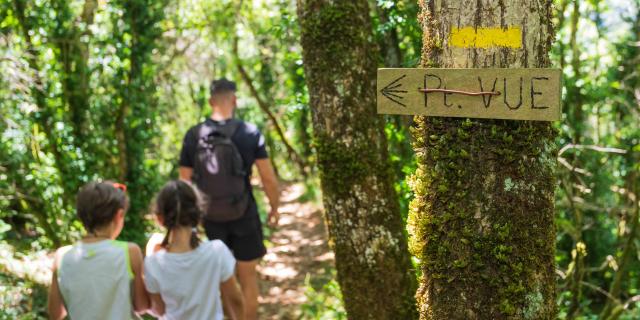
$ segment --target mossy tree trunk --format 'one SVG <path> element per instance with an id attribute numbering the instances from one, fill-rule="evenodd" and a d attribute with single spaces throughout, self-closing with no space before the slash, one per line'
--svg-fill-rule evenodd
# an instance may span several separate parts
<path id="1" fill-rule="evenodd" d="M 555 246 L 554 205 L 556 150 L 554 143 L 555 132 L 548 122 L 421 117 L 416 119 L 414 148 L 417 154 L 418 168 L 411 182 L 417 197 L 412 204 L 409 220 L 410 250 L 420 258 L 423 275 L 416 295 L 422 319 L 554 319 L 556 313 L 554 255 Z M 424 33 L 422 67 L 483 68 L 549 67 L 548 55 L 554 34 L 551 19 L 551 1 L 509 0 L 494 0 L 451 2 L 433 0 L 421 2 L 421 21 Z M 522 31 L 522 43 L 520 48 L 459 48 L 449 44 L 448 37 L 452 28 L 519 27 Z"/>
<path id="2" fill-rule="evenodd" d="M 417 316 L 414 297 L 415 283 L 396 194 L 393 187 L 382 120 L 376 113 L 375 100 L 377 50 L 374 43 L 368 0 L 341 1 L 319 0 L 299 0 L 297 4 L 300 22 L 304 64 L 313 117 L 313 126 L 322 186 L 326 220 L 332 247 L 335 253 L 337 271 L 347 313 L 350 319 L 411 319 Z"/>

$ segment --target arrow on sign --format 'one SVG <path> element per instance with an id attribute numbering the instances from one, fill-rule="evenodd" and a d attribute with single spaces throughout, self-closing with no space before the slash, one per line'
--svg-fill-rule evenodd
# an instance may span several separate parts
<path id="1" fill-rule="evenodd" d="M 402 107 L 406 107 L 406 105 L 398 100 L 405 98 L 399 94 L 409 92 L 405 90 L 399 90 L 402 84 L 398 82 L 407 76 L 405 74 L 391 82 L 380 91 L 382 94 L 384 96 L 397 104 L 401 105 Z"/>

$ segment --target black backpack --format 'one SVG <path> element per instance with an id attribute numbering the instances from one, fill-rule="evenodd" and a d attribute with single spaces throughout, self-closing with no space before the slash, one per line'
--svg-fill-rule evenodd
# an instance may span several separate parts
<path id="1" fill-rule="evenodd" d="M 241 155 L 231 138 L 240 125 L 240 121 L 232 119 L 221 124 L 213 123 L 202 124 L 198 129 L 198 139 L 196 155 L 194 166 L 193 181 L 205 196 L 207 206 L 204 212 L 204 218 L 211 221 L 222 222 L 239 219 L 247 211 L 249 203 L 249 189 L 247 183 L 247 175 Z"/>

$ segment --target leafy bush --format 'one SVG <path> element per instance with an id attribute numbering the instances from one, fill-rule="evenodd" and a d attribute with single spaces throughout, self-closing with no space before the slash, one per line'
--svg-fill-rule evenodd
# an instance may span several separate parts
<path id="1" fill-rule="evenodd" d="M 332 277 L 325 282 L 314 285 L 310 275 L 308 273 L 305 279 L 305 296 L 307 300 L 301 307 L 302 314 L 301 318 L 305 319 L 324 320 L 333 320 L 348 319 L 342 301 L 342 294 L 339 285 L 335 279 L 336 272 L 332 269 L 330 273 Z"/>

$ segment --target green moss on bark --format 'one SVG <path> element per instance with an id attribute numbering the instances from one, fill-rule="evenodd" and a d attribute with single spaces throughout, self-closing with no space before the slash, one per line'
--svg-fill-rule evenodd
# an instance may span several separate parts
<path id="1" fill-rule="evenodd" d="M 355 144 L 350 146 L 338 140 L 330 138 L 328 135 L 320 133 L 315 136 L 314 145 L 317 151 L 318 163 L 320 170 L 321 178 L 324 183 L 324 187 L 328 189 L 333 193 L 343 195 L 347 195 L 354 184 L 364 184 L 373 173 L 387 185 L 391 186 L 393 182 L 392 177 L 393 174 L 389 165 L 380 154 L 375 154 L 372 150 L 381 151 L 376 147 L 372 148 L 372 144 Z M 373 127 L 379 126 L 375 121 L 369 124 Z"/>
<path id="2" fill-rule="evenodd" d="M 416 296 L 422 319 L 555 319 L 555 277 L 554 266 L 555 232 L 553 217 L 555 150 L 554 141 L 555 133 L 550 124 L 544 122 L 416 117 L 413 133 L 418 168 L 411 181 L 416 196 L 411 205 L 408 227 L 411 236 L 409 246 L 412 253 L 420 258 L 423 276 Z M 550 5 L 546 2 L 527 13 L 530 19 L 540 19 L 540 45 L 516 53 L 505 49 L 491 55 L 488 50 L 469 49 L 466 55 L 447 46 L 443 39 L 450 21 L 455 21 L 462 26 L 480 24 L 473 12 L 496 5 L 484 2 L 482 8 L 467 8 L 455 17 L 432 2 L 423 2 L 421 16 L 425 34 L 422 67 L 458 66 L 465 61 L 469 67 L 509 67 L 526 66 L 533 59 L 533 67 L 548 66 L 547 52 L 552 37 L 548 37 Z M 491 13 L 484 12 L 484 19 L 491 20 Z"/>
<path id="3" fill-rule="evenodd" d="M 419 168 L 412 180 L 416 198 L 412 203 L 409 221 L 411 234 L 410 251 L 421 259 L 425 277 L 422 290 L 432 291 L 418 293 L 418 299 L 430 298 L 432 308 L 423 314 L 428 319 L 439 319 L 446 314 L 463 312 L 470 318 L 484 319 L 484 315 L 490 315 L 494 318 L 526 319 L 528 314 L 553 314 L 548 301 L 540 302 L 541 297 L 554 297 L 554 278 L 548 279 L 553 273 L 554 230 L 553 225 L 553 165 L 544 161 L 541 155 L 554 153 L 548 147 L 555 134 L 549 125 L 542 123 L 505 121 L 419 118 L 415 129 Z M 469 298 L 469 304 L 462 306 L 449 302 Z M 418 300 L 419 304 L 427 305 L 427 300 Z M 446 305 L 434 305 L 434 301 L 442 303 L 448 301 Z"/>
<path id="4" fill-rule="evenodd" d="M 417 317 L 414 298 L 415 280 L 411 267 L 402 220 L 393 184 L 382 120 L 375 112 L 375 76 L 377 52 L 371 28 L 368 1 L 298 0 L 298 14 L 300 18 L 304 65 L 313 115 L 314 140 L 321 177 L 325 215 L 331 244 L 336 256 L 336 266 L 347 313 L 351 319 L 411 319 Z"/>

